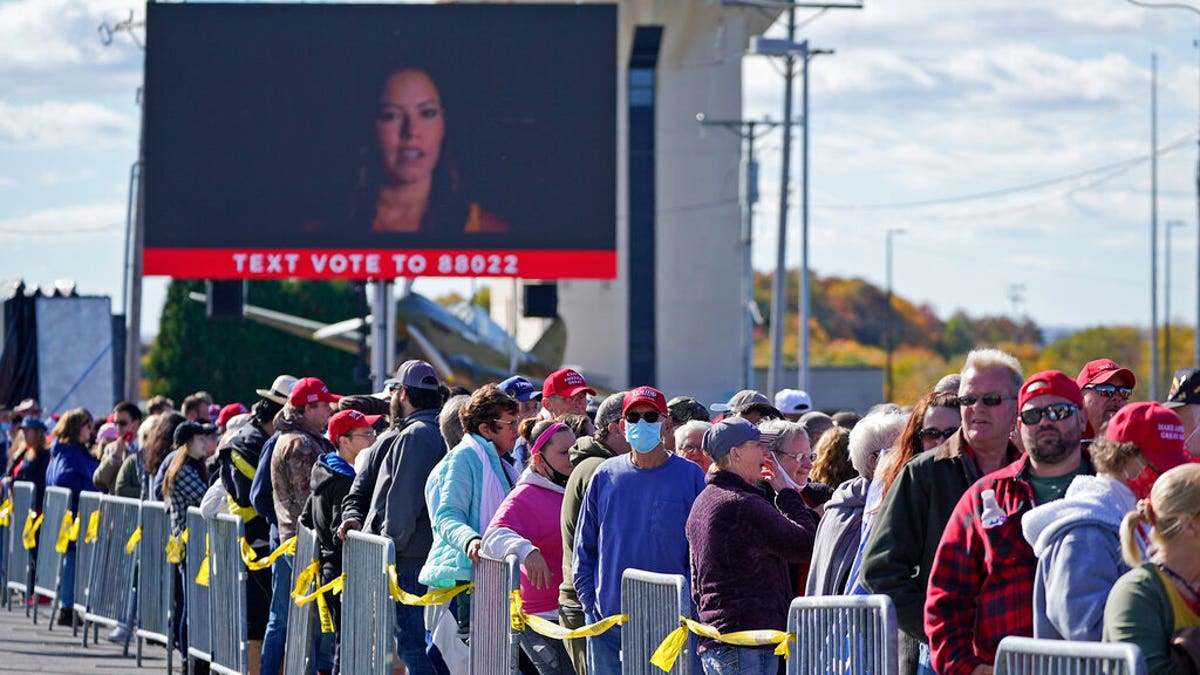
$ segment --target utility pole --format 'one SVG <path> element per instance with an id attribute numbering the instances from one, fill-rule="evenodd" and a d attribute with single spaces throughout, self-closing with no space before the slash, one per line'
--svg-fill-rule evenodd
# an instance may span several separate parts
<path id="1" fill-rule="evenodd" d="M 1019 308 L 1024 299 L 1025 284 L 1010 284 L 1007 288 L 1008 297 L 1012 305 L 1013 336 L 1012 340 L 1014 344 L 1019 342 L 1020 332 L 1020 318 Z"/>
<path id="2" fill-rule="evenodd" d="M 1158 400 L 1161 393 L 1158 386 L 1159 364 L 1157 295 L 1157 151 L 1157 54 L 1152 52 L 1151 59 L 1151 205 L 1150 228 L 1150 290 L 1151 296 L 1150 311 L 1150 390 L 1151 400 Z"/>
<path id="3" fill-rule="evenodd" d="M 1163 382 L 1170 382 L 1172 378 L 1172 372 L 1171 303 L 1171 276 L 1172 249 L 1171 232 L 1173 228 L 1186 226 L 1183 220 L 1172 220 L 1165 223 L 1164 234 L 1165 238 L 1164 257 L 1164 335 Z"/>
<path id="4" fill-rule="evenodd" d="M 786 268 L 785 264 L 788 205 L 788 193 L 790 181 L 793 81 L 795 56 L 793 49 L 787 49 L 784 54 L 785 80 L 781 182 L 779 194 L 780 198 L 776 264 L 772 288 L 770 368 L 768 372 L 767 395 L 771 396 L 782 387 L 783 350 L 782 345 L 783 332 L 786 321 Z M 795 45 L 795 7 L 788 7 L 787 44 Z M 803 45 L 802 53 L 807 51 L 807 41 Z"/>
<path id="5" fill-rule="evenodd" d="M 894 342 L 893 338 L 894 320 L 895 315 L 892 304 L 893 292 L 893 236 L 899 234 L 903 234 L 904 230 L 900 228 L 888 228 L 885 235 L 886 247 L 886 313 L 885 336 L 886 353 L 885 374 L 885 402 L 892 402 L 894 396 L 893 359 Z"/>
<path id="6" fill-rule="evenodd" d="M 745 156 L 740 168 L 740 184 L 739 195 L 742 207 L 741 238 L 743 270 L 741 286 L 743 318 L 742 344 L 743 358 L 743 389 L 754 389 L 753 345 L 753 330 L 758 314 L 754 299 L 754 286 L 752 262 L 753 209 L 758 200 L 758 165 L 755 158 L 755 142 L 758 137 L 781 125 L 780 122 L 769 120 L 740 120 L 710 119 L 703 113 L 697 113 L 696 118 L 701 125 L 722 127 L 733 131 L 746 145 Z"/>

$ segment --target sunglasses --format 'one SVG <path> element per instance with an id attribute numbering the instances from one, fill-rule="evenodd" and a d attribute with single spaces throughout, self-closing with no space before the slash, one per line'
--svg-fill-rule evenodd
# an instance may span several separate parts
<path id="1" fill-rule="evenodd" d="M 1116 397 L 1124 401 L 1128 400 L 1132 393 L 1132 388 L 1107 384 L 1101 384 L 1097 385 L 1086 385 L 1083 389 L 1091 389 L 1104 398 L 1112 398 Z"/>
<path id="2" fill-rule="evenodd" d="M 1079 407 L 1072 403 L 1058 403 L 1043 407 L 1026 409 L 1021 411 L 1019 415 L 1022 422 L 1027 425 L 1039 424 L 1044 415 L 1051 423 L 1070 418 L 1078 411 Z"/>
<path id="3" fill-rule="evenodd" d="M 959 427 L 956 426 L 939 429 L 930 427 L 920 429 L 918 433 L 923 440 L 934 440 L 939 439 L 943 441 L 947 440 L 953 436 L 958 431 Z"/>
<path id="4" fill-rule="evenodd" d="M 971 407 L 977 402 L 982 402 L 985 406 L 992 407 L 999 406 L 1005 400 L 1016 400 L 1017 396 L 1004 396 L 997 394 L 985 394 L 981 396 L 968 395 L 958 397 L 959 405 L 963 407 Z"/>
<path id="5" fill-rule="evenodd" d="M 630 424 L 636 424 L 640 419 L 644 419 L 647 422 L 652 424 L 658 422 L 661 415 L 658 411 L 652 410 L 640 413 L 634 412 L 628 412 L 624 414 L 625 421 Z"/>
<path id="6" fill-rule="evenodd" d="M 491 423 L 502 428 L 506 427 L 511 430 L 517 427 L 521 420 L 513 420 L 509 421 L 496 419 Z"/>

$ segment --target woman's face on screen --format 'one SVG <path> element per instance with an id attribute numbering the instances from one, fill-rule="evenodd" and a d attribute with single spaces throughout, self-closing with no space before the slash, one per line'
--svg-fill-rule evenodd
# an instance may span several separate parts
<path id="1" fill-rule="evenodd" d="M 431 78 L 420 70 L 407 69 L 394 72 L 385 82 L 380 95 L 378 115 L 376 119 L 376 131 L 381 163 L 388 183 L 402 184 L 429 180 L 438 161 L 444 132 L 444 113 L 439 93 Z"/>

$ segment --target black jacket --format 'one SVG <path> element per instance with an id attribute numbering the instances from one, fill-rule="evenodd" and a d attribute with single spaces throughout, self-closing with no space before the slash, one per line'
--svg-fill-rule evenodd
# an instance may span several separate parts
<path id="1" fill-rule="evenodd" d="M 321 455 L 313 467 L 310 480 L 311 493 L 300 516 L 300 524 L 313 529 L 316 534 L 323 582 L 327 582 L 342 574 L 342 542 L 335 534 L 342 520 L 342 501 L 349 492 L 355 477 L 353 468 L 334 452 Z"/>
<path id="2" fill-rule="evenodd" d="M 226 443 L 219 450 L 219 475 L 223 486 L 239 507 L 254 508 L 250 495 L 250 490 L 259 462 L 261 451 L 268 436 L 262 428 L 251 423 L 244 426 Z M 265 518 L 260 515 L 243 522 L 246 541 L 259 548 L 269 545 L 269 524 Z"/>
<path id="3" fill-rule="evenodd" d="M 33 460 L 20 460 L 14 473 L 14 481 L 27 481 L 35 485 L 33 508 L 40 513 L 43 507 L 44 495 L 46 484 L 46 473 L 51 457 L 49 450 L 47 447 L 36 454 Z"/>

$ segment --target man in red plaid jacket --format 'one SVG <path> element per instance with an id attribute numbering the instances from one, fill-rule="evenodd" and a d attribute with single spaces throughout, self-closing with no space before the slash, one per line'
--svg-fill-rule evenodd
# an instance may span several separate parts
<path id="1" fill-rule="evenodd" d="M 1033 635 L 1032 597 L 1037 560 L 1021 532 L 1021 517 L 1035 506 L 1061 497 L 1075 475 L 1092 473 L 1090 462 L 1079 444 L 1087 421 L 1081 413 L 1082 393 L 1073 379 L 1058 371 L 1044 371 L 1031 376 L 1021 388 L 1018 402 L 1021 437 L 1028 452 L 1021 459 L 980 479 L 964 493 L 955 508 L 941 540 L 932 566 L 925 608 L 925 629 L 929 638 L 934 670 L 941 675 L 990 675 L 998 643 L 1005 635 Z"/>

